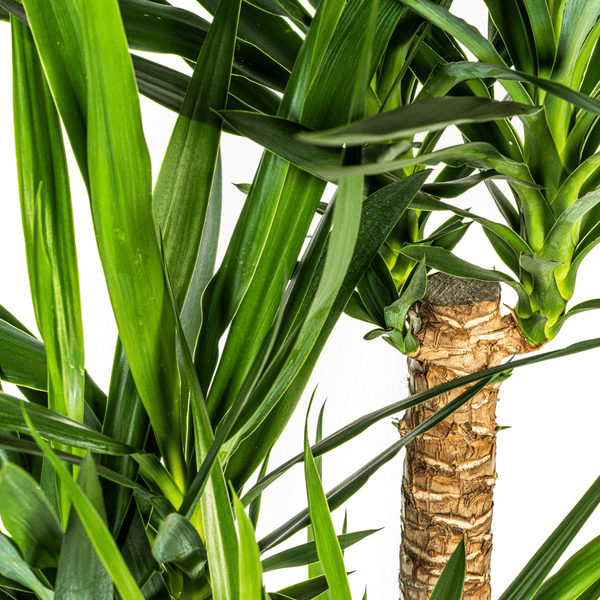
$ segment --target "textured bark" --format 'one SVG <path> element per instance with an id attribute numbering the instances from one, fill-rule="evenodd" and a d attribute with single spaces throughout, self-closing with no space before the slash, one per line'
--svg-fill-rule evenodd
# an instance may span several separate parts
<path id="1" fill-rule="evenodd" d="M 402 486 L 402 540 L 400 552 L 400 596 L 405 600 L 426 600 L 451 554 L 464 535 L 468 561 L 463 600 L 487 600 L 491 597 L 490 566 L 492 542 L 491 523 L 495 480 L 496 426 L 495 412 L 499 383 L 486 388 L 444 421 L 407 445 Z M 421 323 L 417 335 L 421 347 L 408 358 L 410 392 L 417 393 L 461 376 L 497 365 L 506 357 L 534 349 L 523 337 L 512 315 L 500 316 L 500 285 L 456 278 L 437 272 L 429 278 L 427 296 L 416 310 Z M 402 436 L 460 394 L 464 388 L 443 395 L 407 411 L 399 429 Z"/>

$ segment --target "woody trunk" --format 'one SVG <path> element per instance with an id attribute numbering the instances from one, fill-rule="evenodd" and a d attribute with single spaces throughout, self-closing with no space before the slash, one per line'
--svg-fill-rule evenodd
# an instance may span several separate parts
<path id="1" fill-rule="evenodd" d="M 490 577 L 493 495 L 496 478 L 496 422 L 495 413 L 499 387 L 498 383 L 487 387 L 445 420 L 407 445 L 402 486 L 402 539 L 400 553 L 400 597 L 406 600 L 426 600 L 454 549 L 464 535 L 467 561 L 463 600 L 489 600 L 491 596 Z M 421 347 L 408 358 L 410 393 L 418 393 L 459 377 L 498 365 L 508 356 L 529 352 L 532 348 L 523 337 L 512 315 L 500 316 L 500 284 L 456 278 L 440 272 L 429 277 L 426 297 L 417 308 L 416 328 Z M 458 389 L 410 409 L 398 427 L 401 435 L 412 429 L 460 394 L 464 390 Z"/>

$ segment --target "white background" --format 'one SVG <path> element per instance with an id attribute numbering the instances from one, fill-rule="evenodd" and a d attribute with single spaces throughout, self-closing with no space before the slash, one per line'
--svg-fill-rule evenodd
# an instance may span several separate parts
<path id="1" fill-rule="evenodd" d="M 513 427 L 499 433 L 494 522 L 493 595 L 497 598 L 600 473 L 597 426 L 600 410 L 596 381 L 599 354 L 598 350 L 517 370 L 502 387 L 497 423 Z M 371 327 L 343 316 L 326 346 L 295 415 L 271 456 L 272 468 L 301 451 L 303 423 L 309 398 L 317 383 L 316 402 L 311 419 L 313 434 L 318 409 L 326 397 L 325 436 L 368 412 L 407 396 L 405 358 L 382 341 L 365 342 L 362 337 Z M 354 599 L 361 598 L 366 585 L 370 599 L 391 600 L 397 599 L 400 493 L 403 452 L 371 478 L 368 484 L 347 504 L 349 531 L 379 527 L 384 529 L 346 552 L 346 569 L 355 572 L 350 579 Z M 0 154 L 0 302 L 31 329 L 37 332 L 29 292 L 19 210 L 11 110 L 10 26 L 0 22 Z M 87 369 L 105 391 L 108 387 L 116 331 L 97 255 L 85 191 L 72 158 L 70 163 L 80 271 Z M 244 139 L 223 135 L 224 194 L 222 235 L 219 254 L 221 258 L 245 197 L 231 184 L 251 182 L 262 150 Z M 390 418 L 385 420 L 351 443 L 324 457 L 324 486 L 327 491 L 398 439 Z M 302 469 L 299 465 L 265 492 L 257 536 L 262 537 L 306 506 Z M 156 178 L 176 115 L 142 97 L 144 124 Z M 577 341 L 600 336 L 600 314 L 591 312 L 571 319 L 547 349 L 557 349 Z M 485 267 L 504 269 L 481 233 L 474 225 L 456 253 Z M 600 261 L 593 251 L 581 267 L 573 304 L 600 296 Z M 485 188 L 481 185 L 456 202 L 483 215 L 499 219 Z M 457 0 L 453 11 L 482 29 L 485 23 L 484 2 Z M 270 592 L 306 578 L 306 568 L 266 574 L 266 583 Z M 600 514 L 593 515 L 568 551 L 569 555 L 600 533 Z M 189 73 L 183 62 L 174 57 L 162 57 L 165 63 Z M 503 287 L 503 301 L 513 306 L 515 299 L 511 290 Z M 334 512 L 334 523 L 340 531 L 344 509 Z M 305 542 L 305 532 L 299 533 L 288 545 Z M 198 6 L 191 0 L 177 4 L 196 11 Z M 13 386 L 5 385 L 5 392 L 19 394 Z"/>

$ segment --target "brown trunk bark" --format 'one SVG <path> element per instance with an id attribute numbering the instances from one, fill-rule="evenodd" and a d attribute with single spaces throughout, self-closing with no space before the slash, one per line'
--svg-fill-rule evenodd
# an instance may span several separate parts
<path id="1" fill-rule="evenodd" d="M 453 551 L 464 535 L 467 561 L 463 600 L 490 600 L 490 566 L 492 540 L 491 523 L 495 480 L 496 430 L 495 410 L 499 383 L 486 388 L 444 421 L 407 445 L 402 486 L 402 539 L 400 553 L 400 597 L 405 600 L 426 600 Z M 439 272 L 429 277 L 427 295 L 416 310 L 420 319 L 419 349 L 408 358 L 410 392 L 417 393 L 458 377 L 498 365 L 505 357 L 533 350 L 523 337 L 512 315 L 500 316 L 500 288 L 498 284 L 455 278 Z M 464 391 L 459 389 L 407 410 L 399 428 L 401 435 L 412 429 Z"/>

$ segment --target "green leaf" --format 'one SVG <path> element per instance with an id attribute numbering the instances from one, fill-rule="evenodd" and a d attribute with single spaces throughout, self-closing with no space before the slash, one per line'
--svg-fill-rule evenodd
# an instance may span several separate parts
<path id="1" fill-rule="evenodd" d="M 491 368 L 466 376 L 459 378 L 426 391 L 415 394 L 405 399 L 362 416 L 329 436 L 310 449 L 314 455 L 318 456 L 336 448 L 359 435 L 375 423 L 381 420 L 452 390 L 489 376 L 503 373 L 516 368 L 565 356 L 600 347 L 600 337 L 577 343 L 555 351 L 537 354 L 526 358 L 514 360 L 509 364 Z M 242 499 L 245 506 L 274 481 L 293 466 L 303 461 L 303 453 L 292 458 L 260 480 L 252 487 Z"/>
<path id="2" fill-rule="evenodd" d="M 137 90 L 120 15 L 114 2 L 103 0 L 84 5 L 80 15 L 85 25 L 85 51 L 88 80 L 88 153 L 92 212 L 100 256 L 119 333 L 138 390 L 151 422 L 166 464 L 180 486 L 184 485 L 186 469 L 182 452 L 178 399 L 179 391 L 175 347 L 175 325 L 163 274 L 163 267 L 152 214 L 151 177 L 150 162 L 142 127 Z M 114 131 L 123 132 L 120 136 L 108 135 Z"/>
<path id="3" fill-rule="evenodd" d="M 137 55 L 130 54 L 135 71 L 136 81 L 140 93 L 172 111 L 179 113 L 181 109 L 186 91 L 189 86 L 191 78 L 185 74 Z M 227 108 L 233 110 L 246 110 L 250 108 L 268 114 L 276 114 L 281 100 L 273 91 L 239 75 L 232 75 L 227 101 Z M 236 133 L 233 129 L 227 128 L 228 133 Z"/>
<path id="4" fill-rule="evenodd" d="M 102 562 L 108 571 L 118 590 L 124 600 L 143 600 L 143 597 L 124 561 L 115 541 L 111 535 L 101 516 L 92 502 L 75 482 L 60 460 L 48 445 L 43 441 L 29 417 L 27 410 L 23 406 L 22 415 L 35 441 L 55 468 L 58 477 L 70 497 L 88 536 Z M 90 456 L 89 460 L 92 470 L 94 467 L 93 462 Z"/>
<path id="5" fill-rule="evenodd" d="M 281 323 L 282 311 L 280 311 L 255 360 L 243 384 L 241 389 L 221 423 L 209 449 L 202 461 L 201 465 L 188 488 L 179 512 L 190 515 L 195 508 L 207 482 L 207 478 L 218 457 L 223 445 L 245 408 L 251 392 L 265 369 L 272 351 Z M 284 290 L 282 285 L 282 303 Z"/>
<path id="6" fill-rule="evenodd" d="M 563 315 L 558 319 L 551 329 L 551 334 L 553 338 L 562 327 L 568 318 L 577 314 L 591 310 L 600 309 L 600 299 L 592 299 L 579 303 L 571 308 Z"/>
<path id="7" fill-rule="evenodd" d="M 129 47 L 135 50 L 175 54 L 195 62 L 205 41 L 210 23 L 193 12 L 172 6 L 141 0 L 119 0 L 119 7 Z M 261 47 L 237 38 L 234 65 L 236 72 L 280 92 L 284 92 L 290 71 L 263 51 Z"/>
<path id="8" fill-rule="evenodd" d="M 60 523 L 52 506 L 35 481 L 27 472 L 13 464 L 9 463 L 4 465 L 0 473 L 0 514 L 3 524 L 15 543 L 19 546 L 27 563 L 34 569 L 40 569 L 57 566 L 63 540 L 63 535 Z"/>
<path id="9" fill-rule="evenodd" d="M 310 518 L 313 529 L 318 556 L 327 580 L 331 594 L 333 600 L 352 600 L 341 549 L 334 530 L 327 502 L 310 448 L 308 437 L 308 414 L 307 416 L 304 435 L 304 453 L 305 475 Z"/>
<path id="10" fill-rule="evenodd" d="M 54 592 L 43 585 L 20 555 L 18 551 L 13 545 L 8 537 L 0 532 L 0 574 L 19 583 L 27 588 L 32 590 L 41 600 L 54 600 Z"/>
<path id="11" fill-rule="evenodd" d="M 464 537 L 456 547 L 444 568 L 430 596 L 430 600 L 461 600 L 463 593 L 463 588 L 466 571 L 466 562 Z"/>
<path id="12" fill-rule="evenodd" d="M 220 111 L 219 114 L 223 120 L 240 133 L 293 164 L 310 172 L 315 172 L 315 167 L 338 167 L 341 163 L 342 153 L 338 150 L 319 148 L 300 139 L 300 133 L 311 132 L 309 128 L 300 124 L 282 118 L 245 111 Z"/>
<path id="13" fill-rule="evenodd" d="M 508 225 L 513 231 L 518 232 L 520 231 L 520 217 L 518 212 L 494 182 L 490 181 L 486 181 L 486 186 L 496 205 Z"/>
<path id="14" fill-rule="evenodd" d="M 196 265 L 216 168 L 221 130 L 221 120 L 213 111 L 222 109 L 226 106 L 241 0 L 223 0 L 219 5 L 197 61 L 182 107 L 167 148 L 154 190 L 153 199 L 154 219 L 163 236 L 165 259 L 177 307 L 181 310 Z"/>
<path id="15" fill-rule="evenodd" d="M 205 387 L 213 380 L 207 399 L 210 414 L 215 423 L 221 419 L 239 390 L 248 371 L 274 318 L 280 291 L 279 284 L 284 271 L 292 272 L 324 188 L 326 184 L 267 153 L 254 181 L 221 268 L 207 289 L 204 306 L 211 314 L 211 323 L 201 334 L 195 361 Z M 337 125 L 346 118 L 355 79 L 362 49 L 361 44 L 348 44 L 347 39 L 362 39 L 371 4 L 363 0 L 347 7 L 334 30 L 317 24 L 322 17 L 334 25 L 344 4 L 336 0 L 321 4 L 298 59 L 278 113 L 281 118 L 294 118 L 313 126 Z M 385 9 L 379 12 L 369 80 L 384 49 L 384 41 L 391 33 L 399 7 L 393 1 L 385 0 Z M 218 355 L 218 340 L 234 317 L 217 372 L 213 375 Z M 294 374 L 290 368 L 283 390 L 276 389 L 277 398 L 284 392 Z M 332 53 L 324 53 L 332 34 L 337 42 L 333 43 Z M 333 86 L 332 72 L 335 80 L 341 79 L 344 85 Z M 340 90 L 349 86 L 348 93 L 340 97 Z M 246 225 L 250 222 L 260 224 L 250 230 Z M 331 113 L 328 108 L 334 105 L 337 111 Z M 260 461 L 265 456 L 253 454 Z"/>
<path id="16" fill-rule="evenodd" d="M 262 568 L 259 549 L 255 537 L 254 529 L 249 519 L 245 513 L 244 508 L 236 495 L 232 488 L 233 506 L 238 525 L 239 539 L 239 598 L 250 600 L 263 600 Z"/>
<path id="17" fill-rule="evenodd" d="M 288 568 L 313 564 L 319 560 L 315 542 L 311 542 L 290 548 L 268 557 L 262 561 L 262 566 L 263 572 L 266 572 L 283 568 Z M 337 536 L 340 547 L 342 551 L 365 538 L 381 530 L 375 529 L 344 534 Z"/>
<path id="18" fill-rule="evenodd" d="M 578 87 L 579 82 L 573 82 L 573 76 L 578 58 L 586 38 L 595 24 L 600 13 L 600 9 L 597 5 L 580 0 L 572 0 L 565 4 L 552 73 L 552 79 L 563 85 Z M 548 124 L 559 150 L 563 147 L 568 129 L 568 123 L 571 116 L 571 107 L 552 96 L 548 96 L 545 100 L 545 105 Z"/>
<path id="19" fill-rule="evenodd" d="M 384 308 L 394 302 L 398 298 L 398 294 L 394 280 L 385 261 L 378 253 L 357 286 L 357 291 L 360 295 L 361 301 L 373 321 L 382 327 L 385 325 L 384 316 Z"/>
<path id="20" fill-rule="evenodd" d="M 167 501 L 164 497 L 155 495 L 145 487 L 117 473 L 101 466 L 97 466 L 97 471 L 100 476 L 107 480 L 135 491 L 137 495 L 153 506 L 161 516 L 165 517 L 170 513 L 175 511 L 171 503 Z M 43 451 L 33 442 L 8 435 L 0 434 L 0 447 L 9 449 L 32 456 L 44 456 Z M 55 453 L 62 461 L 79 466 L 82 462 L 82 457 L 62 451 L 55 451 Z"/>
<path id="21" fill-rule="evenodd" d="M 473 175 L 455 180 L 445 181 L 436 181 L 424 184 L 423 189 L 424 192 L 438 198 L 453 198 L 458 197 L 479 183 L 483 181 L 487 183 L 489 179 L 506 179 L 506 176 L 501 175 L 493 169 L 489 169 Z"/>
<path id="22" fill-rule="evenodd" d="M 600 579 L 596 583 L 591 586 L 584 592 L 578 597 L 578 600 L 598 600 L 600 597 Z"/>
<path id="23" fill-rule="evenodd" d="M 325 576 L 321 576 L 315 578 L 309 579 L 300 583 L 294 584 L 282 589 L 275 593 L 270 594 L 272 600 L 283 600 L 290 598 L 293 600 L 311 600 L 329 589 Z"/>
<path id="24" fill-rule="evenodd" d="M 518 256 L 523 253 L 531 253 L 532 250 L 522 237 L 510 228 L 502 224 L 480 217 L 472 212 L 463 210 L 454 206 L 440 201 L 433 198 L 422 195 L 411 202 L 411 208 L 431 211 L 438 210 L 448 210 L 463 217 L 470 218 L 479 223 L 487 230 L 492 232 L 503 240 Z"/>
<path id="25" fill-rule="evenodd" d="M 329 492 L 326 498 L 330 512 L 340 506 L 366 484 L 368 480 L 375 472 L 399 453 L 404 446 L 417 436 L 430 429 L 464 404 L 477 393 L 490 383 L 493 378 L 488 378 L 475 384 L 410 432 L 397 442 L 393 444 Z M 259 548 L 264 552 L 285 540 L 295 533 L 308 525 L 310 521 L 309 510 L 305 509 L 259 541 Z"/>
<path id="26" fill-rule="evenodd" d="M 600 203 L 600 191 L 595 190 L 578 199 L 558 217 L 552 229 L 549 233 L 540 252 L 541 256 L 557 262 L 561 262 L 565 264 L 565 270 L 567 269 L 574 251 L 574 244 L 572 237 L 574 228 L 581 219 L 591 210 Z M 560 276 L 560 272 L 556 274 Z"/>
<path id="27" fill-rule="evenodd" d="M 532 36 L 526 16 L 522 11 L 520 3 L 515 0 L 485 0 L 491 20 L 501 36 L 507 51 L 515 68 L 529 72 L 534 72 L 535 52 Z"/>
<path id="28" fill-rule="evenodd" d="M 262 499 L 262 495 L 258 495 L 250 504 L 249 509 L 249 517 L 252 524 L 255 530 L 256 530 L 257 525 L 260 512 L 261 503 Z M 270 450 L 266 456 L 261 466 L 258 477 L 260 478 L 264 477 L 267 472 L 268 464 L 270 456 Z"/>
<path id="29" fill-rule="evenodd" d="M 107 406 L 102 428 L 102 434 L 137 448 L 143 448 L 147 440 L 150 422 L 134 382 L 120 339 L 117 339 L 111 374 Z M 116 537 L 127 512 L 132 493 L 130 488 L 105 481 L 103 487 L 111 532 Z M 138 465 L 130 456 L 120 457 L 104 456 L 100 458 L 102 465 L 130 479 L 135 479 L 138 471 Z"/>
<path id="30" fill-rule="evenodd" d="M 528 22 L 531 27 L 534 40 L 537 59 L 537 70 L 539 75 L 546 76 L 550 74 L 554 60 L 556 51 L 556 42 L 554 28 L 551 20 L 547 3 L 536 0 L 524 0 L 523 5 L 528 16 Z"/>
<path id="31" fill-rule="evenodd" d="M 49 408 L 79 421 L 83 421 L 84 356 L 82 319 L 72 210 L 66 159 L 59 119 L 31 34 L 27 26 L 13 18 L 12 26 L 13 48 L 14 113 L 18 180 L 29 278 L 37 324 L 45 343 L 48 374 L 48 394 Z"/>
<path id="32" fill-rule="evenodd" d="M 183 498 L 183 493 L 179 488 L 171 475 L 156 455 L 149 453 L 146 454 L 136 453 L 133 457 L 139 465 L 140 475 L 148 482 L 152 482 L 160 491 L 168 501 L 175 506 L 179 506 Z"/>
<path id="33" fill-rule="evenodd" d="M 0 379 L 25 388 L 30 388 L 30 392 L 25 392 L 26 397 L 37 404 L 47 405 L 47 398 L 45 394 L 33 394 L 33 390 L 47 390 L 47 364 L 44 345 L 24 329 L 18 321 L 10 322 L 14 318 L 7 310 L 0 306 Z M 85 395 L 84 416 L 92 411 L 96 419 L 103 420 L 107 398 L 105 394 L 86 372 L 85 377 Z"/>
<path id="34" fill-rule="evenodd" d="M 227 470 L 228 478 L 238 483 L 246 481 L 257 468 L 274 440 L 278 438 L 298 403 L 319 355 L 331 331 L 352 295 L 360 279 L 427 176 L 428 171 L 422 171 L 408 178 L 384 187 L 370 196 L 363 202 L 360 227 L 355 250 L 347 275 L 318 338 L 308 358 L 286 392 L 279 400 L 262 425 L 243 442 L 229 460 Z M 293 310 L 290 320 L 293 326 L 304 317 L 316 290 L 324 261 L 321 250 L 324 240 L 319 236 L 314 236 L 306 253 L 316 250 L 310 261 L 311 267 L 303 279 L 294 279 L 286 306 Z M 255 393 L 266 403 L 278 399 L 264 393 L 272 387 L 263 389 L 259 386 Z M 302 262 L 297 274 L 300 278 Z M 282 330 L 286 331 L 285 321 Z"/>
<path id="35" fill-rule="evenodd" d="M 41 406 L 30 403 L 0 392 L 0 424 L 3 428 L 28 434 L 28 429 L 21 412 L 23 407 L 27 407 L 30 417 L 36 426 L 46 438 L 68 445 L 88 449 L 94 452 L 121 455 L 136 453 L 136 449 L 107 437 L 90 428 Z"/>
<path id="36" fill-rule="evenodd" d="M 168 592 L 162 574 L 157 572 L 160 568 L 153 557 L 151 546 L 146 528 L 148 524 L 141 514 L 138 502 L 134 501 L 130 505 L 126 521 L 129 525 L 125 538 L 121 546 L 121 552 L 126 563 L 141 590 L 145 600 L 151 600 L 161 598 L 167 598 Z"/>
<path id="37" fill-rule="evenodd" d="M 447 8 L 435 5 L 427 0 L 401 0 L 401 2 L 441 29 L 462 44 L 475 55 L 478 60 L 485 63 L 490 63 L 506 67 L 506 64 L 490 42 L 479 32 L 477 28 L 467 23 L 462 19 L 450 13 Z M 523 87 L 510 82 L 503 85 L 513 100 L 531 105 L 531 99 Z"/>
<path id="38" fill-rule="evenodd" d="M 399 299 L 384 309 L 386 327 L 393 329 L 390 333 L 386 341 L 388 341 L 401 352 L 408 354 L 415 352 L 419 346 L 417 339 L 412 334 L 412 322 L 406 323 L 407 315 L 410 308 L 414 303 L 423 298 L 426 292 L 427 284 L 427 277 L 425 263 L 424 257 L 415 268 L 405 286 L 401 291 Z"/>
<path id="39" fill-rule="evenodd" d="M 202 309 L 202 297 L 210 280 L 214 274 L 221 220 L 222 202 L 222 171 L 221 156 L 219 152 L 212 185 L 207 213 L 196 264 L 180 316 L 182 325 L 188 345 L 191 349 L 195 348 L 203 318 Z"/>
<path id="40" fill-rule="evenodd" d="M 517 292 L 519 299 L 518 312 L 525 318 L 531 315 L 527 313 L 529 306 L 529 298 L 522 285 L 510 276 L 499 271 L 484 269 L 457 257 L 445 249 L 429 246 L 413 245 L 402 248 L 401 253 L 415 260 L 425 259 L 427 266 L 458 277 L 477 279 L 483 281 L 491 281 L 507 283 Z"/>
<path id="41" fill-rule="evenodd" d="M 547 575 L 600 502 L 600 478 L 598 478 L 570 512 L 539 549 L 500 597 L 500 600 L 528 600 L 534 596 Z"/>
<path id="42" fill-rule="evenodd" d="M 177 513 L 172 513 L 161 522 L 160 527 L 152 548 L 152 554 L 158 563 L 172 563 L 178 566 L 184 574 L 192 579 L 197 579 L 203 574 L 207 556 L 206 550 L 198 532 L 188 519 Z"/>
<path id="43" fill-rule="evenodd" d="M 235 530 L 232 511 L 220 461 L 216 456 L 207 478 L 202 478 L 205 486 L 201 497 L 193 489 L 189 489 L 179 508 L 179 513 L 184 514 L 197 528 L 202 527 L 204 534 L 204 542 L 207 549 L 209 566 L 212 576 L 211 583 L 214 595 L 225 600 L 238 600 L 237 578 L 238 574 L 238 542 Z M 204 462 L 211 447 L 214 443 L 214 437 L 204 397 L 186 340 L 182 325 L 178 317 L 167 271 L 164 271 L 165 283 L 169 292 L 174 319 L 177 326 L 177 347 L 182 359 L 181 369 L 182 389 L 187 390 L 194 429 L 194 447 L 198 468 Z M 201 516 L 195 509 L 200 506 Z M 198 523 L 200 515 L 202 520 Z"/>
<path id="44" fill-rule="evenodd" d="M 51 5 L 32 0 L 25 5 L 54 97 L 77 98 L 76 106 L 57 100 L 57 106 L 65 123 L 73 121 L 70 111 L 80 116 L 79 129 L 67 127 L 72 145 L 86 149 L 87 166 L 81 170 L 88 181 L 96 236 L 113 309 L 121 337 L 136 383 L 169 467 L 183 487 L 185 471 L 178 425 L 178 387 L 174 337 L 175 327 L 168 306 L 160 256 L 152 217 L 150 160 L 143 135 L 137 90 L 120 14 L 116 3 L 110 0 L 81 4 L 72 0 L 61 0 Z M 57 30 L 48 36 L 49 23 Z"/>
<path id="45" fill-rule="evenodd" d="M 594 584 L 600 580 L 600 562 L 598 558 L 600 551 L 600 535 L 589 542 L 566 561 L 564 565 L 552 576 L 545 580 L 534 596 L 534 600 L 573 600 L 577 598 Z"/>
<path id="46" fill-rule="evenodd" d="M 89 187 L 87 144 L 87 99 L 84 39 L 84 29 L 81 11 L 70 10 L 71 0 L 62 0 L 51 4 L 38 0 L 26 0 L 23 4 L 27 12 L 26 18 L 29 22 L 51 91 L 55 103 L 68 135 L 70 143 L 85 183 Z"/>
<path id="47" fill-rule="evenodd" d="M 76 510 L 71 510 L 60 556 L 56 578 L 55 593 L 55 600 L 73 600 L 91 597 L 100 600 L 112 600 L 114 594 L 111 576 L 104 566 L 92 544 Z M 102 492 L 91 454 L 87 452 L 78 474 L 77 482 L 104 523 L 107 521 Z"/>
<path id="48" fill-rule="evenodd" d="M 440 65 L 425 86 L 419 96 L 423 98 L 445 94 L 453 87 L 463 81 L 473 79 L 491 78 L 503 81 L 511 81 L 531 83 L 558 98 L 594 114 L 600 114 L 600 101 L 560 83 L 508 68 L 501 65 L 487 64 L 491 61 L 481 62 L 458 62 Z"/>
<path id="49" fill-rule="evenodd" d="M 298 139 L 312 144 L 326 146 L 357 145 L 382 142 L 395 138 L 411 136 L 422 131 L 433 131 L 446 128 L 450 125 L 458 125 L 466 123 L 476 123 L 522 115 L 534 114 L 539 111 L 540 107 L 510 102 L 501 102 L 487 98 L 463 96 L 432 98 L 416 101 L 408 105 L 344 126 L 325 131 L 298 134 Z"/>
<path id="50" fill-rule="evenodd" d="M 291 72 L 302 44 L 302 38 L 283 17 L 290 16 L 278 0 L 254 0 L 250 3 L 242 3 L 238 28 L 238 37 L 259 48 Z M 219 4 L 218 0 L 203 0 L 199 3 L 213 16 Z M 299 8 L 300 13 L 292 8 L 292 12 L 302 21 L 305 15 L 310 23 L 310 17 L 304 8 Z M 295 0 L 285 0 L 288 6 L 302 7 L 299 3 Z"/>

